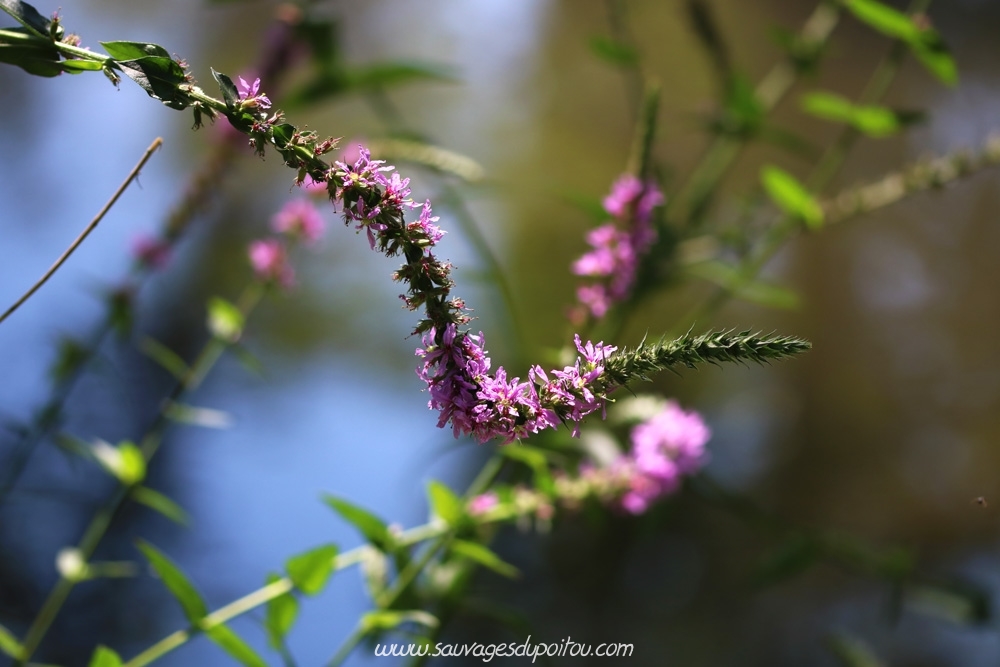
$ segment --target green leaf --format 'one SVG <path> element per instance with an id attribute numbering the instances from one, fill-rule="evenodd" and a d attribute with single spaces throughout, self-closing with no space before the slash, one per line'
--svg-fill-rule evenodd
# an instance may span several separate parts
<path id="1" fill-rule="evenodd" d="M 439 625 L 439 621 L 434 615 L 422 610 L 397 611 L 393 610 L 379 610 L 365 613 L 360 620 L 360 626 L 365 634 L 377 631 L 391 630 L 407 622 L 415 623 L 433 629 Z"/>
<path id="2" fill-rule="evenodd" d="M 12 16 L 19 23 L 37 36 L 45 38 L 50 38 L 50 33 L 51 21 L 40 14 L 35 7 L 25 2 L 18 0 L 0 0 L 0 9 Z"/>
<path id="3" fill-rule="evenodd" d="M 839 660 L 844 667 L 883 667 L 883 663 L 877 658 L 868 645 L 859 639 L 845 634 L 837 634 L 828 638 L 827 643 L 831 651 Z"/>
<path id="4" fill-rule="evenodd" d="M 955 85 L 958 80 L 957 68 L 948 48 L 936 30 L 919 25 L 913 18 L 876 0 L 844 0 L 845 6 L 860 20 L 876 30 L 890 37 L 904 41 L 909 45 L 914 54 L 933 75 L 947 85 Z"/>
<path id="5" fill-rule="evenodd" d="M 385 523 L 373 514 L 343 499 L 330 495 L 324 495 L 324 502 L 340 515 L 344 519 L 356 527 L 368 541 L 382 550 L 388 550 L 391 543 L 391 536 Z"/>
<path id="6" fill-rule="evenodd" d="M 140 482 L 145 478 L 146 472 L 146 460 L 140 449 L 133 443 L 126 441 L 119 444 L 118 448 L 121 458 L 121 468 L 118 476 L 124 485 L 130 486 Z"/>
<path id="7" fill-rule="evenodd" d="M 0 626 L 0 651 L 11 657 L 18 657 L 20 654 L 22 646 L 14 634 L 1 625 Z"/>
<path id="8" fill-rule="evenodd" d="M 776 550 L 763 558 L 757 566 L 754 576 L 756 583 L 761 586 L 772 585 L 789 579 L 807 570 L 816 563 L 820 555 L 819 548 L 815 541 L 804 535 L 794 535 L 778 546 Z"/>
<path id="9" fill-rule="evenodd" d="M 745 278 L 736 268 L 721 262 L 707 261 L 691 266 L 688 270 L 692 274 L 722 287 L 731 292 L 737 297 L 747 301 L 768 307 L 780 309 L 794 309 L 800 305 L 798 294 L 787 288 L 757 280 Z"/>
<path id="10" fill-rule="evenodd" d="M 290 593 L 286 593 L 268 601 L 265 617 L 265 625 L 271 646 L 277 650 L 281 647 L 287 634 L 293 626 L 297 619 L 299 611 L 299 603 L 296 597 Z M 271 584 L 282 579 L 277 575 L 272 573 L 267 576 L 267 583 Z"/>
<path id="11" fill-rule="evenodd" d="M 361 89 L 384 88 L 410 83 L 426 81 L 453 82 L 458 80 L 456 73 L 451 67 L 438 63 L 411 61 L 393 61 L 373 64 L 349 69 L 344 73 L 344 81 L 348 89 Z"/>
<path id="12" fill-rule="evenodd" d="M 179 355 L 158 341 L 150 337 L 146 336 L 139 343 L 139 348 L 141 352 L 161 366 L 177 379 L 182 380 L 189 374 L 190 368 Z"/>
<path id="13" fill-rule="evenodd" d="M 771 165 L 765 165 L 761 171 L 761 182 L 767 193 L 777 206 L 786 213 L 804 221 L 809 228 L 814 230 L 821 227 L 824 219 L 823 211 L 820 205 L 798 180 L 786 171 Z"/>
<path id="14" fill-rule="evenodd" d="M 187 82 L 184 72 L 180 65 L 169 57 L 157 56 L 147 56 L 131 60 L 117 61 L 118 67 L 131 79 L 144 89 L 150 97 L 160 100 L 169 107 L 178 110 L 185 109 L 190 103 L 188 96 L 180 91 L 179 86 Z"/>
<path id="15" fill-rule="evenodd" d="M 464 502 L 449 488 L 440 482 L 431 481 L 428 486 L 428 493 L 430 505 L 433 513 L 452 527 L 456 527 L 465 515 Z"/>
<path id="16" fill-rule="evenodd" d="M 54 77 L 62 73 L 63 69 L 58 52 L 46 45 L 18 44 L 6 44 L 0 43 L 0 61 L 9 64 L 16 66 L 35 76 Z"/>
<path id="17" fill-rule="evenodd" d="M 267 662 L 262 658 L 232 630 L 224 625 L 218 625 L 206 630 L 205 634 L 214 642 L 222 648 L 231 656 L 246 667 L 268 667 Z"/>
<path id="18" fill-rule="evenodd" d="M 160 577 L 168 589 L 180 603 L 187 618 L 190 622 L 195 623 L 206 616 L 208 611 L 205 603 L 200 594 L 187 577 L 178 567 L 175 563 L 153 546 L 143 540 L 138 540 L 137 545 L 149 561 L 153 569 Z"/>
<path id="19" fill-rule="evenodd" d="M 939 80 L 950 87 L 958 84 L 958 73 L 956 64 L 949 50 L 942 40 L 934 32 L 931 37 L 927 37 L 922 41 L 912 46 L 914 54 L 921 63 Z"/>
<path id="20" fill-rule="evenodd" d="M 239 93 L 231 78 L 226 75 L 212 69 L 211 73 L 219 85 L 226 105 L 231 109 L 236 107 L 239 103 Z"/>
<path id="21" fill-rule="evenodd" d="M 79 370 L 89 357 L 91 351 L 82 344 L 70 338 L 64 338 L 59 341 L 57 357 L 50 371 L 52 378 L 57 382 L 63 382 Z"/>
<path id="22" fill-rule="evenodd" d="M 263 364 L 255 355 L 240 344 L 236 344 L 231 348 L 231 352 L 234 356 L 246 370 L 256 376 L 261 377 L 265 376 L 265 370 Z"/>
<path id="23" fill-rule="evenodd" d="M 608 220 L 609 215 L 603 206 L 602 200 L 591 195 L 573 191 L 566 190 L 557 194 L 559 199 L 572 206 L 586 215 L 594 223 L 602 224 Z"/>
<path id="24" fill-rule="evenodd" d="M 170 59 L 170 54 L 164 47 L 154 44 L 142 42 L 122 41 L 111 41 L 107 42 L 99 42 L 111 58 L 121 61 L 135 60 L 151 56 L 166 58 Z"/>
<path id="25" fill-rule="evenodd" d="M 499 451 L 506 457 L 523 463 L 529 466 L 534 472 L 534 483 L 537 489 L 547 494 L 553 493 L 555 489 L 544 451 L 533 447 L 521 445 L 514 447 L 504 447 Z"/>
<path id="26" fill-rule="evenodd" d="M 208 316 L 207 325 L 209 330 L 215 337 L 230 343 L 235 343 L 241 336 L 245 321 L 242 311 L 234 304 L 224 299 L 217 297 L 212 297 L 208 303 Z"/>
<path id="27" fill-rule="evenodd" d="M 711 59 L 718 74 L 724 80 L 731 76 L 731 72 L 728 49 L 722 37 L 722 33 L 708 4 L 705 0 L 688 0 L 687 4 L 688 16 L 692 29 Z"/>
<path id="28" fill-rule="evenodd" d="M 804 111 L 819 118 L 848 124 L 866 135 L 878 138 L 893 135 L 905 126 L 923 119 L 923 114 L 917 112 L 897 111 L 884 107 L 872 105 L 855 105 L 842 96 L 826 92 L 814 92 L 801 97 L 801 105 Z"/>
<path id="29" fill-rule="evenodd" d="M 482 180 L 486 174 L 484 168 L 470 157 L 421 141 L 394 139 L 369 141 L 369 147 L 373 154 L 377 154 L 383 159 L 402 160 L 428 167 L 442 173 L 453 174 L 466 181 L 473 182 Z"/>
<path id="30" fill-rule="evenodd" d="M 205 428 L 224 429 L 228 428 L 232 425 L 233 419 L 229 414 L 223 411 L 207 408 L 202 408 L 169 401 L 164 410 L 164 416 L 169 419 L 181 423 Z"/>
<path id="31" fill-rule="evenodd" d="M 69 547 L 60 550 L 57 555 L 56 562 L 56 570 L 63 578 L 72 582 L 80 582 L 90 578 L 89 566 L 83 553 L 80 549 Z"/>
<path id="32" fill-rule="evenodd" d="M 910 606 L 927 615 L 936 617 L 958 625 L 981 625 L 989 622 L 991 614 L 991 599 L 987 591 L 960 582 L 951 582 L 942 584 L 916 584 L 906 587 L 907 601 Z"/>
<path id="33" fill-rule="evenodd" d="M 285 566 L 289 576 L 295 586 L 304 593 L 308 595 L 315 595 L 322 591 L 328 581 L 333 570 L 334 560 L 338 550 L 335 545 L 329 544 L 311 550 L 290 558 L 286 562 Z"/>
<path id="34" fill-rule="evenodd" d="M 120 667 L 124 664 L 118 653 L 104 645 L 99 645 L 94 652 L 89 663 L 89 667 Z"/>
<path id="35" fill-rule="evenodd" d="M 479 543 L 456 539 L 451 542 L 451 550 L 455 553 L 471 560 L 505 577 L 513 579 L 520 576 L 520 571 L 514 566 L 504 561 L 495 553 L 487 547 Z"/>
<path id="36" fill-rule="evenodd" d="M 90 460 L 94 457 L 90 443 L 70 434 L 64 433 L 57 433 L 53 439 L 56 445 L 63 451 L 68 454 Z"/>
<path id="37" fill-rule="evenodd" d="M 846 98 L 837 94 L 819 91 L 803 95 L 800 101 L 801 107 L 805 112 L 823 119 L 847 123 L 851 122 L 855 111 L 855 106 Z"/>
<path id="38" fill-rule="evenodd" d="M 142 481 L 146 474 L 146 461 L 141 451 L 135 444 L 128 441 L 124 441 L 115 447 L 102 440 L 96 440 L 91 447 L 91 452 L 94 457 L 106 470 L 120 481 L 124 486 L 132 486 Z"/>
<path id="39" fill-rule="evenodd" d="M 638 53 L 631 47 L 607 36 L 595 36 L 588 41 L 591 52 L 599 58 L 614 66 L 629 68 L 635 68 L 638 63 Z"/>
<path id="40" fill-rule="evenodd" d="M 875 30 L 889 37 L 901 40 L 911 44 L 918 42 L 921 38 L 922 31 L 909 16 L 876 0 L 844 0 L 845 7 L 859 20 L 865 23 Z"/>
<path id="41" fill-rule="evenodd" d="M 182 525 L 189 525 L 190 519 L 185 510 L 172 500 L 163 494 L 145 486 L 139 486 L 132 490 L 132 498 L 137 502 L 143 504 L 173 521 Z"/>

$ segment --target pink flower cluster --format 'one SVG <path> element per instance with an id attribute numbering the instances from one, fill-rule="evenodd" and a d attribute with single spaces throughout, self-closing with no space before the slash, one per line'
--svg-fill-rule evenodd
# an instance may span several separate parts
<path id="1" fill-rule="evenodd" d="M 627 174 L 619 178 L 604 201 L 604 208 L 615 219 L 588 232 L 586 239 L 592 249 L 573 263 L 572 270 L 577 275 L 596 278 L 594 283 L 579 286 L 576 294 L 584 313 L 576 314 L 575 319 L 583 320 L 588 312 L 594 318 L 602 318 L 612 305 L 628 296 L 635 282 L 639 261 L 656 240 L 656 233 L 651 224 L 652 210 L 664 202 L 663 195 L 652 182 L 643 183 L 635 176 Z"/>
<path id="2" fill-rule="evenodd" d="M 634 428 L 631 434 L 632 449 L 608 467 L 582 466 L 578 475 L 572 476 L 556 471 L 551 492 L 523 487 L 499 487 L 476 496 L 467 502 L 466 509 L 471 517 L 486 521 L 521 517 L 530 514 L 547 520 L 556 506 L 571 510 L 579 507 L 588 499 L 594 499 L 603 504 L 622 509 L 632 514 L 642 514 L 657 501 L 675 492 L 684 477 L 697 471 L 706 461 L 705 445 L 710 437 L 710 431 L 698 413 L 684 411 L 675 402 L 668 402 L 662 411 Z"/>
<path id="3" fill-rule="evenodd" d="M 424 361 L 417 371 L 430 390 L 429 408 L 440 411 L 438 426 L 443 427 L 450 422 L 455 436 L 472 435 L 481 443 L 500 437 L 503 445 L 548 428 L 555 428 L 563 421 L 574 422 L 574 436 L 579 434 L 579 423 L 585 416 L 605 407 L 607 387 L 603 383 L 604 359 L 618 348 L 588 342 L 585 346 L 577 335 L 575 341 L 580 355 L 573 366 L 547 372 L 538 364 L 529 370 L 529 381 L 521 382 L 519 377 L 508 379 L 506 370 L 502 366 L 490 374 L 491 361 L 484 350 L 484 334 L 459 333 L 454 325 L 448 325 L 439 341 L 434 328 L 423 337 L 424 347 L 415 351 Z"/>
<path id="4" fill-rule="evenodd" d="M 300 241 L 308 245 L 313 245 L 321 238 L 325 231 L 325 224 L 320 213 L 312 203 L 303 199 L 294 199 L 285 204 L 271 219 L 271 228 L 274 233 L 283 235 L 293 241 Z M 250 244 L 248 255 L 255 274 L 259 280 L 279 285 L 287 289 L 295 285 L 295 273 L 289 261 L 285 243 L 277 238 L 268 238 L 254 241 Z"/>
<path id="5" fill-rule="evenodd" d="M 509 377 L 503 366 L 492 370 L 483 335 L 458 329 L 469 321 L 463 300 L 449 296 L 453 283 L 450 277 L 451 265 L 435 258 L 433 249 L 443 236 L 429 202 L 417 203 L 410 198 L 409 182 L 380 160 L 372 160 L 369 151 L 360 146 L 354 163 L 337 162 L 327 174 L 309 173 L 310 182 L 327 182 L 331 198 L 340 205 L 346 223 L 365 233 L 371 247 L 388 256 L 402 255 L 406 261 L 394 274 L 394 280 L 408 284 L 408 291 L 400 297 L 411 311 L 423 306 L 426 315 L 413 332 L 422 335 L 422 347 L 415 352 L 423 361 L 416 371 L 430 391 L 429 407 L 440 412 L 438 427 L 451 424 L 455 436 L 471 435 L 481 443 L 499 437 L 504 444 L 570 420 L 576 425 L 586 415 L 604 407 L 608 384 L 604 377 L 604 359 L 618 348 L 576 340 L 582 358 L 560 371 L 546 371 L 537 366 L 530 370 L 528 381 Z M 417 220 L 405 222 L 406 210 L 421 209 Z"/>
<path id="6" fill-rule="evenodd" d="M 704 463 L 706 458 L 705 445 L 711 437 L 711 432 L 697 412 L 686 412 L 676 403 L 671 401 L 654 417 L 636 426 L 631 433 L 632 446 L 628 455 L 619 460 L 613 468 L 628 481 L 628 490 L 621 499 L 621 506 L 633 514 L 643 513 L 655 500 L 672 493 L 679 487 L 682 477 L 696 472 Z"/>

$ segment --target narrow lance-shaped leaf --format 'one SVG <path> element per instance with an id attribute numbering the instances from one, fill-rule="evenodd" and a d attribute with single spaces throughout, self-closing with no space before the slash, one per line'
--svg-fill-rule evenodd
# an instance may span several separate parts
<path id="1" fill-rule="evenodd" d="M 208 316 L 207 325 L 210 332 L 216 337 L 226 342 L 235 343 L 241 336 L 245 321 L 242 311 L 234 304 L 224 299 L 217 297 L 212 297 L 207 304 Z"/>
<path id="2" fill-rule="evenodd" d="M 116 60 L 133 60 L 149 56 L 155 56 L 159 57 L 170 58 L 170 54 L 164 47 L 154 44 L 141 42 L 123 41 L 109 41 L 107 42 L 100 42 L 102 46 L 111 57 Z"/>
<path id="3" fill-rule="evenodd" d="M 367 634 L 372 632 L 390 630 L 409 622 L 418 624 L 433 629 L 439 625 L 439 621 L 434 615 L 422 610 L 397 611 L 393 610 L 379 610 L 366 613 L 360 620 L 361 629 Z"/>
<path id="4" fill-rule="evenodd" d="M 451 550 L 455 553 L 479 564 L 507 578 L 517 578 L 520 574 L 519 570 L 514 566 L 504 561 L 495 553 L 484 545 L 474 542 L 456 539 L 451 544 Z"/>
<path id="5" fill-rule="evenodd" d="M 438 481 L 431 481 L 428 486 L 428 495 L 432 512 L 450 526 L 455 527 L 464 516 L 464 505 L 461 499 L 448 487 Z"/>
<path id="6" fill-rule="evenodd" d="M 63 65 L 64 61 L 60 61 L 58 52 L 46 44 L 37 45 L 33 44 L 6 44 L 0 38 L 0 62 L 7 63 L 18 67 L 35 76 L 54 77 L 65 71 Z"/>
<path id="7" fill-rule="evenodd" d="M 211 71 L 212 75 L 219 84 L 226 105 L 231 109 L 235 108 L 239 101 L 239 93 L 236 86 L 230 77 L 225 74 L 215 71 L 213 68 Z"/>
<path id="8" fill-rule="evenodd" d="M 908 15 L 876 0 L 844 0 L 844 4 L 855 17 L 875 30 L 889 37 L 911 43 L 918 41 L 921 37 L 921 30 Z"/>
<path id="9" fill-rule="evenodd" d="M 898 111 L 875 105 L 855 105 L 840 95 L 822 91 L 808 94 L 802 97 L 801 104 L 804 111 L 814 116 L 828 120 L 848 124 L 866 135 L 877 138 L 894 135 L 905 126 L 923 119 L 923 113 L 907 111 Z"/>
<path id="10" fill-rule="evenodd" d="M 106 646 L 100 645 L 95 650 L 89 663 L 89 667 L 121 667 L 123 663 L 118 653 Z"/>
<path id="11" fill-rule="evenodd" d="M 179 380 L 184 379 L 189 372 L 189 368 L 186 362 L 176 353 L 158 341 L 148 336 L 142 339 L 139 344 L 139 349 L 148 357 L 157 363 Z"/>
<path id="12" fill-rule="evenodd" d="M 206 635 L 232 657 L 247 667 L 268 667 L 267 662 L 256 653 L 250 646 L 228 627 L 224 625 L 218 625 L 207 630 Z"/>
<path id="13" fill-rule="evenodd" d="M 293 626 L 298 617 L 299 605 L 297 598 L 289 592 L 273 599 L 268 602 L 265 615 L 265 627 L 268 634 L 269 642 L 273 648 L 277 649 L 282 645 L 287 634 Z M 280 580 L 279 576 L 272 573 L 267 576 L 267 583 L 271 584 Z"/>
<path id="14" fill-rule="evenodd" d="M 178 110 L 186 108 L 190 103 L 190 99 L 180 90 L 179 86 L 186 83 L 185 73 L 179 64 L 169 57 L 157 56 L 147 56 L 131 60 L 117 61 L 118 67 L 130 78 L 146 91 L 149 96 L 162 101 L 168 107 Z"/>
<path id="15" fill-rule="evenodd" d="M 28 3 L 17 0 L 0 0 L 0 9 L 1 9 L 38 37 L 50 38 L 50 31 L 51 21 L 40 14 L 36 8 Z"/>
<path id="16" fill-rule="evenodd" d="M 761 171 L 761 182 L 767 193 L 777 206 L 790 215 L 802 220 L 810 229 L 817 229 L 822 226 L 824 216 L 822 208 L 813 196 L 796 178 L 787 172 L 771 165 L 765 165 Z"/>
<path id="17" fill-rule="evenodd" d="M 990 621 L 990 595 L 987 591 L 962 583 L 951 582 L 942 584 L 916 584 L 908 586 L 905 591 L 907 601 L 910 606 L 925 614 L 946 620 L 959 625 L 979 625 Z"/>
<path id="18" fill-rule="evenodd" d="M 589 44 L 592 53 L 598 57 L 611 65 L 626 68 L 634 68 L 638 62 L 638 54 L 634 49 L 627 45 L 610 37 L 602 36 L 592 37 Z"/>
<path id="19" fill-rule="evenodd" d="M 297 588 L 308 595 L 314 595 L 320 592 L 325 586 L 333 570 L 333 561 L 337 554 L 338 548 L 331 544 L 319 547 L 290 558 L 286 563 L 286 567 L 289 577 Z"/>
<path id="20" fill-rule="evenodd" d="M 768 307 L 782 309 L 793 309 L 799 306 L 799 297 L 795 292 L 785 287 L 764 282 L 756 279 L 748 280 L 743 277 L 737 269 L 721 262 L 709 261 L 699 263 L 689 268 L 691 274 L 716 284 L 732 292 L 737 298 Z"/>
<path id="21" fill-rule="evenodd" d="M 529 446 L 519 446 L 512 448 L 506 447 L 501 450 L 502 454 L 508 458 L 528 465 L 534 473 L 534 484 L 536 488 L 544 493 L 550 493 L 554 491 L 554 485 L 548 465 L 545 451 Z"/>
<path id="22" fill-rule="evenodd" d="M 164 417 L 176 422 L 205 428 L 224 429 L 228 428 L 232 425 L 233 420 L 229 413 L 215 409 L 198 407 L 174 402 L 169 402 L 164 409 Z"/>
<path id="23" fill-rule="evenodd" d="M 183 525 L 189 525 L 190 519 L 185 510 L 172 500 L 163 494 L 145 486 L 140 486 L 133 489 L 132 494 L 133 500 L 150 508 L 176 523 Z"/>
<path id="24" fill-rule="evenodd" d="M 147 542 L 140 540 L 136 544 L 149 561 L 151 566 L 181 605 L 186 617 L 193 623 L 198 621 L 207 615 L 207 607 L 200 594 L 184 573 L 180 570 L 176 564 L 156 548 Z"/>
<path id="25" fill-rule="evenodd" d="M 21 645 L 16 636 L 0 624 L 0 651 L 11 657 L 17 657 L 21 651 Z"/>
<path id="26" fill-rule="evenodd" d="M 935 29 L 917 23 L 913 18 L 877 0 L 843 0 L 845 5 L 854 16 L 874 29 L 889 37 L 901 40 L 909 45 L 914 54 L 934 76 L 947 85 L 954 85 L 958 79 L 956 66 L 947 47 Z"/>
<path id="27" fill-rule="evenodd" d="M 391 541 L 389 532 L 385 523 L 373 514 L 343 499 L 330 495 L 324 495 L 324 502 L 361 532 L 365 539 L 381 549 L 387 549 Z"/>
<path id="28" fill-rule="evenodd" d="M 912 46 L 914 54 L 931 74 L 943 83 L 949 86 L 955 86 L 958 82 L 958 69 L 950 51 L 947 46 L 935 32 L 931 36 Z"/>
<path id="29" fill-rule="evenodd" d="M 842 634 L 838 634 L 829 637 L 827 643 L 832 653 L 836 656 L 843 667 L 883 667 L 883 663 L 879 660 L 869 646 L 857 638 Z"/>

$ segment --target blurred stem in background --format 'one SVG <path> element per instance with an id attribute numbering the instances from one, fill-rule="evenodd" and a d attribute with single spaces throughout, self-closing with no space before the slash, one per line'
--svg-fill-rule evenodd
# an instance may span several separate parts
<path id="1" fill-rule="evenodd" d="M 29 425 L 21 430 L 0 470 L 0 506 L 4 503 L 27 466 L 35 449 L 61 425 L 64 405 L 109 336 L 115 331 L 124 337 L 130 333 L 132 321 L 132 304 L 150 277 L 155 273 L 156 263 L 137 258 L 121 287 L 108 297 L 106 314 L 85 338 L 87 342 L 67 341 L 54 369 L 51 395 Z M 190 178 L 181 198 L 165 218 L 161 226 L 158 242 L 163 253 L 171 252 L 186 234 L 196 217 L 205 210 L 212 197 L 232 170 L 240 154 L 236 149 L 244 137 L 236 132 L 219 131 L 206 157 Z M 262 48 L 257 70 L 269 83 L 269 90 L 277 96 L 286 73 L 295 65 L 301 53 L 295 28 L 303 19 L 301 11 L 292 5 L 283 4 L 276 9 L 274 22 L 261 42 Z M 219 123 L 229 123 L 224 118 Z"/>

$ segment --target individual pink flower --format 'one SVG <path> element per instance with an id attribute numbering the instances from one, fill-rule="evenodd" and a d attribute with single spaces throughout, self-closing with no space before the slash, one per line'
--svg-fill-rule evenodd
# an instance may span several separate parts
<path id="1" fill-rule="evenodd" d="M 486 492 L 472 498 L 468 504 L 468 511 L 471 516 L 481 516 L 498 505 L 499 501 L 497 495 L 493 492 Z"/>
<path id="2" fill-rule="evenodd" d="M 286 203 L 272 218 L 271 227 L 276 232 L 289 235 L 294 238 L 301 239 L 308 245 L 312 245 L 321 238 L 325 230 L 325 223 L 320 213 L 312 203 L 304 199 L 295 199 Z"/>
<path id="3" fill-rule="evenodd" d="M 265 110 L 271 108 L 271 102 L 265 94 L 259 92 L 261 83 L 259 78 L 255 78 L 253 84 L 249 84 L 243 77 L 238 77 L 239 96 L 242 108 L 259 108 Z"/>
<path id="4" fill-rule="evenodd" d="M 138 261 L 146 267 L 154 270 L 163 268 L 169 260 L 171 252 L 171 247 L 169 243 L 163 239 L 144 235 L 134 239 L 132 243 L 132 254 Z"/>
<path id="5" fill-rule="evenodd" d="M 252 242 L 249 248 L 249 258 L 254 271 L 258 279 L 267 282 L 274 282 L 285 288 L 293 287 L 295 280 L 294 273 L 287 259 L 285 247 L 276 239 L 264 239 Z"/>

